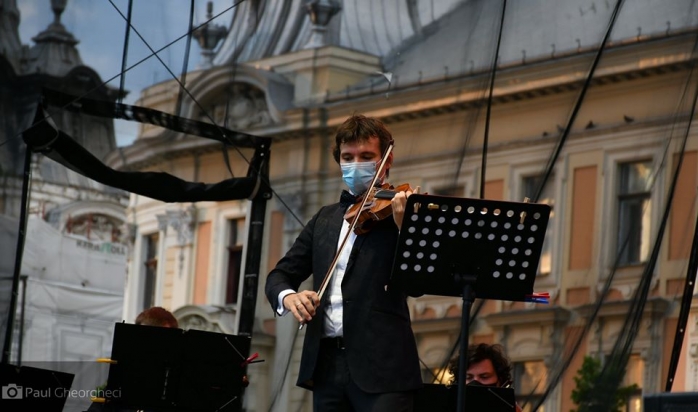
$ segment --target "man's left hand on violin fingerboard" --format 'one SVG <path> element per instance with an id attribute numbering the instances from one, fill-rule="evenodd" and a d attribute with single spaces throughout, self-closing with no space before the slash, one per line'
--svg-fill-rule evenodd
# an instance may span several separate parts
<path id="1" fill-rule="evenodd" d="M 420 188 L 421 187 L 417 186 L 414 191 L 409 191 L 399 192 L 394 196 L 392 200 L 393 218 L 398 228 L 401 229 L 403 219 L 407 200 L 412 193 L 417 194 L 420 192 Z"/>

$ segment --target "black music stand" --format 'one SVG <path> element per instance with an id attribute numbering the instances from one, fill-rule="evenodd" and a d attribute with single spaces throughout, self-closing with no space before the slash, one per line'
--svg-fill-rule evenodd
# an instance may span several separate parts
<path id="1" fill-rule="evenodd" d="M 211 332 L 118 323 L 115 328 L 111 361 L 106 392 L 115 395 L 105 400 L 111 407 L 141 409 L 163 412 L 236 412 L 242 409 L 243 380 L 245 364 L 250 348 L 250 338 Z"/>
<path id="2" fill-rule="evenodd" d="M 474 298 L 516 301 L 526 301 L 532 293 L 550 212 L 550 206 L 544 204 L 524 203 L 413 194 L 408 199 L 398 242 L 391 278 L 391 286 L 397 287 L 412 295 L 429 294 L 445 296 L 462 296 L 463 302 L 458 384 L 458 412 L 465 410 L 465 390 L 463 390 L 467 365 L 466 353 L 470 323 L 470 309 Z"/>

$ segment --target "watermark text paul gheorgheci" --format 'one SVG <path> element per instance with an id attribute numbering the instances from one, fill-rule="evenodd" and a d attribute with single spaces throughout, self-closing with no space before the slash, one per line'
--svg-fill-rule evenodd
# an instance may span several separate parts
<path id="1" fill-rule="evenodd" d="M 120 389 L 72 389 L 64 388 L 36 389 L 29 387 L 25 387 L 14 384 L 10 384 L 1 387 L 1 398 L 7 400 L 14 399 L 47 398 L 100 398 L 111 399 L 120 398 L 121 394 Z"/>

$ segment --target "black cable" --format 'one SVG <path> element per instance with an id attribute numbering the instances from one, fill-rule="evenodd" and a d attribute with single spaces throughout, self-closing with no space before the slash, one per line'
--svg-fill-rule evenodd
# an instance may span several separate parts
<path id="1" fill-rule="evenodd" d="M 682 347 L 691 307 L 693 300 L 693 292 L 696 279 L 696 275 L 698 272 L 698 215 L 697 215 L 687 272 L 681 302 L 680 312 L 677 323 L 672 350 L 665 387 L 665 392 L 671 392 L 674 381 L 674 377 L 676 372 L 681 354 Z"/>
<path id="2" fill-rule="evenodd" d="M 543 384 L 545 377 L 543 377 L 537 381 L 535 385 L 531 389 L 523 402 L 520 406 L 521 406 L 521 408 L 525 410 L 531 399 L 533 397 L 536 395 L 536 391 L 541 384 Z"/>
<path id="3" fill-rule="evenodd" d="M 118 103 L 122 103 L 123 99 L 125 86 L 126 68 L 127 59 L 130 34 L 130 29 L 132 18 L 133 0 L 129 0 L 127 14 L 127 21 L 124 39 L 124 43 L 122 57 L 121 74 L 119 92 L 118 99 Z"/>
<path id="4" fill-rule="evenodd" d="M 464 123 L 467 125 L 463 144 L 460 149 L 460 153 L 457 157 L 458 161 L 451 185 L 449 186 L 455 189 L 463 166 L 467 152 L 470 146 L 470 142 L 477 124 L 477 120 L 479 117 L 481 112 L 482 106 L 481 102 L 484 101 L 484 91 L 486 87 L 485 81 L 489 79 L 483 76 L 483 82 L 472 88 L 478 90 L 483 89 L 483 95 L 477 97 L 474 102 L 474 108 L 473 112 Z M 496 68 L 497 54 L 494 54 L 491 61 L 489 73 L 492 73 Z M 486 3 L 482 2 L 478 4 L 479 7 L 478 12 L 482 15 Z M 464 69 L 463 69 L 460 77 L 463 81 L 467 76 Z M 459 85 L 456 92 L 457 97 L 461 90 Z M 468 37 L 473 33 L 469 32 Z"/>
<path id="5" fill-rule="evenodd" d="M 494 62 L 490 79 L 489 92 L 487 104 L 486 117 L 484 134 L 480 180 L 480 199 L 484 199 L 485 182 L 486 174 L 487 153 L 489 137 L 489 131 L 494 83 L 495 85 L 496 72 L 503 29 L 506 10 L 507 1 L 503 0 L 499 31 L 495 53 Z"/>
<path id="6" fill-rule="evenodd" d="M 419 362 L 421 363 L 424 368 L 424 369 L 428 370 L 434 379 L 433 382 L 435 382 L 439 380 L 439 378 L 435 372 L 431 369 L 428 366 L 422 359 L 418 357 Z"/>
<path id="7" fill-rule="evenodd" d="M 230 64 L 234 64 L 239 59 L 243 59 L 246 53 L 248 59 L 256 59 L 257 57 L 254 52 L 256 44 L 260 37 L 255 38 L 253 43 L 248 43 L 248 39 L 256 33 L 259 25 L 260 17 L 259 19 L 260 14 L 264 12 L 267 2 L 253 1 L 246 4 L 250 5 L 250 9 L 254 14 L 254 25 L 247 24 L 248 29 L 247 29 L 241 42 L 239 43 L 245 46 L 233 51 L 233 52 L 229 59 Z M 253 50 L 247 53 L 246 50 Z M 261 48 L 259 53 L 263 53 Z M 261 54 L 259 57 L 263 57 Z"/>
<path id="8" fill-rule="evenodd" d="M 606 31 L 588 74 L 578 97 L 565 129 L 561 136 L 555 149 L 547 164 L 544 176 L 540 183 L 532 202 L 536 204 L 544 188 L 545 184 L 549 178 L 562 149 L 570 133 L 585 97 L 587 91 L 590 85 L 597 67 L 616 21 L 624 0 L 618 0 L 615 5 Z"/>
<path id="9" fill-rule="evenodd" d="M 286 381 L 286 378 L 288 374 L 293 353 L 293 351 L 300 329 L 294 327 L 294 332 L 289 351 L 289 355 L 285 366 L 283 369 L 282 377 L 279 381 L 279 386 L 273 391 L 274 395 L 270 404 L 268 412 L 271 412 L 281 392 Z"/>
<path id="10" fill-rule="evenodd" d="M 693 292 L 696 279 L 696 274 L 698 270 L 698 221 L 697 219 L 694 233 L 684 288 L 682 296 L 679 316 L 677 320 L 677 324 L 675 334 L 665 387 L 665 391 L 670 392 L 672 388 L 675 375 L 683 344 L 684 337 L 690 311 L 690 307 L 693 300 Z M 690 114 L 686 134 L 688 136 L 692 122 L 696 107 L 696 98 L 698 98 L 698 85 L 695 94 L 696 94 Z M 698 36 L 694 45 L 694 55 L 698 47 Z M 694 66 L 694 72 L 697 67 Z"/>
<path id="11" fill-rule="evenodd" d="M 227 125 L 230 107 L 230 101 L 233 94 L 231 87 L 235 83 L 237 68 L 237 63 L 233 60 L 230 65 L 231 67 L 231 75 L 229 79 L 229 85 L 227 89 L 227 96 L 225 108 L 224 125 Z M 230 162 L 230 160 L 227 149 L 227 145 L 224 144 L 222 152 L 225 165 L 231 175 L 234 175 Z M 233 46 L 234 52 L 237 48 L 238 42 L 238 31 L 235 31 Z M 256 33 L 259 21 L 257 13 L 255 15 L 255 25 L 250 35 Z M 271 189 L 271 185 L 269 182 L 268 185 Z M 278 198 L 278 194 L 275 193 Z M 283 205 L 283 200 L 281 200 L 281 201 Z"/>
<path id="12" fill-rule="evenodd" d="M 195 4 L 195 0 L 190 0 L 190 6 L 189 23 L 186 41 L 185 53 L 183 59 L 183 68 L 182 66 L 180 89 L 177 98 L 175 113 L 178 116 L 180 116 L 183 97 L 183 92 L 185 89 L 187 72 L 188 68 L 189 56 L 193 31 Z M 130 21 L 128 24 L 130 25 Z"/>

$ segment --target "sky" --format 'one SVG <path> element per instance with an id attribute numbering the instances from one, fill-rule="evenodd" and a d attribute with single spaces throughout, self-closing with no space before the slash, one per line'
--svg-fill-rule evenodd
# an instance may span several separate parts
<path id="1" fill-rule="evenodd" d="M 112 79 L 108 84 L 112 87 L 119 88 L 126 24 L 126 20 L 118 13 L 117 8 L 126 16 L 130 0 L 69 0 L 60 20 L 79 42 L 77 47 L 84 64 L 94 69 L 104 81 Z M 194 26 L 206 20 L 206 0 L 133 0 L 132 25 L 153 49 L 157 50 L 187 33 L 192 1 L 195 5 Z M 23 44 L 33 46 L 32 38 L 47 28 L 54 18 L 50 0 L 18 0 L 17 4 L 20 11 L 20 37 Z M 154 56 L 126 72 L 125 88 L 129 93 L 123 103 L 134 104 L 144 87 L 173 78 L 167 70 Z M 182 71 L 186 49 L 186 36 L 158 54 L 173 73 L 179 75 Z M 132 31 L 130 35 L 127 58 L 127 67 L 133 65 L 151 54 L 144 42 Z M 117 145 L 124 146 L 131 144 L 136 139 L 139 123 L 117 120 L 115 124 Z M 228 27 L 232 16 L 231 6 L 240 0 L 213 0 L 213 16 L 228 10 L 214 20 L 215 24 Z M 201 61 L 201 49 L 193 38 L 189 54 L 188 71 L 194 70 Z"/>

